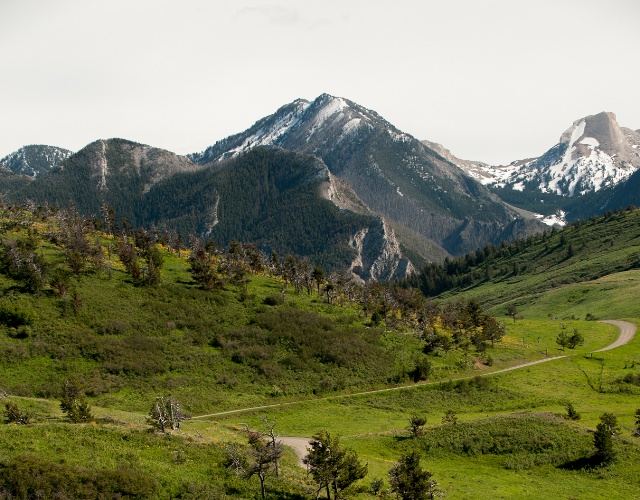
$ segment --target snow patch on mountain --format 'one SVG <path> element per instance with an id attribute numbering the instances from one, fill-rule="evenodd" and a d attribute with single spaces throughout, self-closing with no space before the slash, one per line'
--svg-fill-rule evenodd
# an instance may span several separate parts
<path id="1" fill-rule="evenodd" d="M 592 148 L 600 147 L 599 146 L 599 141 L 597 141 L 597 139 L 590 137 L 584 137 L 580 142 L 580 144 L 584 144 Z"/>
<path id="2" fill-rule="evenodd" d="M 298 123 L 302 114 L 309 106 L 309 102 L 300 100 L 296 103 L 297 105 L 292 112 L 279 117 L 275 122 L 267 128 L 262 128 L 246 138 L 242 143 L 225 154 L 225 158 L 231 157 L 235 157 L 255 147 L 275 144 L 277 140 Z"/>
<path id="3" fill-rule="evenodd" d="M 345 123 L 343 127 L 343 137 L 349 135 L 357 130 L 360 126 L 362 122 L 362 118 L 352 118 L 352 119 Z"/>
<path id="4" fill-rule="evenodd" d="M 320 129 L 326 124 L 329 118 L 333 118 L 332 123 L 333 125 L 342 119 L 344 119 L 344 115 L 343 111 L 347 110 L 350 106 L 341 98 L 330 98 L 314 116 L 310 124 L 310 129 L 307 141 Z"/>
<path id="5" fill-rule="evenodd" d="M 516 161 L 507 166 L 474 165 L 472 169 L 467 165 L 459 164 L 468 174 L 483 184 L 501 188 L 508 187 L 516 191 L 534 190 L 570 197 L 598 191 L 624 181 L 640 168 L 640 155 L 636 150 L 640 134 L 632 130 L 620 127 L 617 123 L 614 114 L 604 112 L 577 120 L 562 134 L 559 143 L 538 158 Z"/>
<path id="6" fill-rule="evenodd" d="M 545 216 L 540 214 L 535 214 L 535 217 L 540 220 L 545 224 L 549 226 L 560 226 L 562 227 L 566 225 L 566 212 L 559 209 L 556 213 L 549 216 Z"/>
<path id="7" fill-rule="evenodd" d="M 73 153 L 68 150 L 52 146 L 42 145 L 27 145 L 1 159 L 0 160 L 0 166 L 8 169 L 18 174 L 26 175 L 35 179 L 53 168 L 58 166 Z"/>

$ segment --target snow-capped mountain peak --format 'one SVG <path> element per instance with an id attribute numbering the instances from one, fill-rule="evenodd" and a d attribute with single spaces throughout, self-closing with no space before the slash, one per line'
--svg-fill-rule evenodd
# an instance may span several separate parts
<path id="1" fill-rule="evenodd" d="M 377 127 L 384 129 L 395 142 L 407 142 L 414 139 L 391 125 L 376 113 L 342 97 L 337 97 L 324 93 L 311 102 L 300 98 L 278 109 L 275 113 L 260 120 L 246 131 L 219 141 L 202 152 L 189 155 L 193 161 L 199 163 L 209 163 L 237 156 L 255 147 L 269 145 L 290 148 L 291 143 L 296 143 L 299 149 L 304 144 L 305 152 L 313 152 L 317 149 L 326 150 L 330 142 L 336 148 L 345 140 L 353 137 L 364 130 L 370 131 Z"/>
<path id="2" fill-rule="evenodd" d="M 508 187 L 517 191 L 536 191 L 570 197 L 600 190 L 606 187 L 613 186 L 625 180 L 640 168 L 640 133 L 619 126 L 614 113 L 602 112 L 576 120 L 562 135 L 558 143 L 543 155 L 534 159 L 516 161 L 507 166 L 480 166 L 481 176 L 477 172 L 468 172 L 484 184 L 499 187 Z"/>

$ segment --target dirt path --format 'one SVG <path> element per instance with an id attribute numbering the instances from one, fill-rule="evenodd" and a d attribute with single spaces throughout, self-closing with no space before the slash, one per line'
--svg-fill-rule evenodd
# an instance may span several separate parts
<path id="1" fill-rule="evenodd" d="M 637 329 L 636 325 L 628 322 L 615 320 L 606 320 L 601 322 L 616 326 L 620 331 L 620 335 L 614 343 L 595 352 L 601 352 L 616 348 L 629 342 L 633 339 Z M 309 438 L 299 437 L 279 437 L 283 444 L 292 448 L 297 456 L 299 466 L 304 467 L 303 459 L 308 453 Z M 256 410 L 260 410 L 296 404 L 297 402 L 283 403 L 233 410 L 212 414 L 197 416 L 191 418 L 205 418 Z M 488 376 L 515 370 L 554 360 L 568 357 L 568 355 L 546 358 L 521 364 L 507 368 L 483 374 L 480 376 Z M 323 400 L 370 394 L 406 389 L 425 384 L 417 384 L 409 386 L 405 386 L 383 389 L 322 398 Z M 305 403 L 311 400 L 304 400 Z M 428 384 L 439 382 L 429 382 Z"/>
<path id="2" fill-rule="evenodd" d="M 299 403 L 323 400 L 335 399 L 386 392 L 408 389 L 425 385 L 440 383 L 440 381 L 436 382 L 427 382 L 410 385 L 360 392 L 320 398 L 313 400 L 294 401 L 254 407 L 231 410 L 192 417 L 194 419 L 213 417 L 226 415 L 237 413 L 294 405 Z M 613 325 L 619 328 L 620 334 L 617 340 L 608 346 L 593 352 L 600 352 L 610 350 L 630 342 L 633 338 L 637 329 L 636 325 L 628 322 L 616 320 L 603 320 L 601 322 Z M 568 355 L 562 355 L 538 360 L 517 365 L 508 368 L 481 374 L 479 376 L 489 376 L 519 369 L 551 361 L 568 357 Z M 463 377 L 455 380 L 469 379 L 474 377 L 475 376 Z M 305 450 L 302 454 L 306 454 Z"/>
<path id="3" fill-rule="evenodd" d="M 637 329 L 636 325 L 628 322 L 615 320 L 605 320 L 600 322 L 613 325 L 619 328 L 620 334 L 617 340 L 613 343 L 608 346 L 594 352 L 600 352 L 610 350 L 623 345 L 631 341 L 636 333 Z"/>
<path id="4" fill-rule="evenodd" d="M 282 437 L 278 439 L 286 446 L 292 447 L 298 459 L 297 464 L 301 467 L 305 467 L 303 459 L 307 454 L 309 450 L 308 447 L 311 439 L 299 437 Z"/>

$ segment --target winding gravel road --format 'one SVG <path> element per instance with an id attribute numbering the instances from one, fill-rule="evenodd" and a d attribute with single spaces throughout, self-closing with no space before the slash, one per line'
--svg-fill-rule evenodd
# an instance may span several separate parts
<path id="1" fill-rule="evenodd" d="M 608 346 L 594 352 L 600 352 L 610 350 L 616 348 L 625 344 L 631 341 L 636 333 L 637 329 L 636 325 L 628 322 L 616 320 L 604 320 L 600 322 L 613 325 L 619 328 L 620 334 L 617 340 L 613 343 Z"/>
<path id="2" fill-rule="evenodd" d="M 620 331 L 619 336 L 615 342 L 605 347 L 593 352 L 601 352 L 610 350 L 621 346 L 628 343 L 633 339 L 637 329 L 636 325 L 628 322 L 616 320 L 604 320 L 600 322 L 616 326 Z M 304 456 L 308 453 L 309 438 L 297 437 L 281 437 L 280 439 L 284 445 L 291 447 L 295 452 L 298 458 L 298 465 L 304 467 L 303 460 Z M 271 408 L 292 405 L 300 402 L 296 401 L 295 402 L 281 403 L 248 408 L 239 409 L 192 417 L 194 419 L 213 417 L 256 410 L 263 410 Z M 569 357 L 565 355 L 538 360 L 483 374 L 480 376 L 487 376 L 515 370 L 554 360 Z M 418 384 L 411 386 L 405 386 L 375 390 L 344 395 L 327 397 L 321 399 L 337 399 L 337 398 L 407 389 L 411 387 L 416 387 L 424 384 Z"/>
<path id="3" fill-rule="evenodd" d="M 637 329 L 636 325 L 628 322 L 615 320 L 606 320 L 601 322 L 613 325 L 619 328 L 620 332 L 619 336 L 615 342 L 595 352 L 600 352 L 610 350 L 628 343 L 633 339 Z M 285 446 L 291 447 L 294 451 L 298 459 L 298 465 L 304 468 L 303 458 L 308 454 L 310 439 L 299 437 L 281 437 L 280 439 Z M 553 360 L 563 358 L 568 356 L 555 356 L 557 357 L 548 358 L 519 365 L 501 370 L 485 374 L 490 375 L 518 369 Z"/>

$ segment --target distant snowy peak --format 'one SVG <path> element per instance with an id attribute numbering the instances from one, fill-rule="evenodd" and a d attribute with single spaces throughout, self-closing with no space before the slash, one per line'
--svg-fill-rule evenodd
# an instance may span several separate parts
<path id="1" fill-rule="evenodd" d="M 0 166 L 8 169 L 18 174 L 26 175 L 30 177 L 36 178 L 57 166 L 70 156 L 72 152 L 65 149 L 52 146 L 42 145 L 30 145 L 25 146 L 1 159 L 0 160 Z"/>
<path id="2" fill-rule="evenodd" d="M 198 163 L 208 163 L 234 157 L 255 147 L 268 145 L 292 148 L 290 144 L 296 144 L 300 148 L 311 152 L 318 147 L 326 150 L 329 141 L 336 147 L 345 140 L 354 137 L 362 130 L 371 130 L 375 127 L 382 125 L 394 141 L 410 141 L 412 137 L 398 130 L 374 112 L 344 98 L 323 94 L 311 102 L 300 98 L 282 107 L 275 113 L 260 120 L 246 131 L 219 141 L 201 153 L 192 154 L 189 158 Z"/>
<path id="3" fill-rule="evenodd" d="M 562 135 L 559 142 L 539 158 L 517 161 L 507 166 L 493 167 L 480 167 L 480 174 L 466 169 L 468 173 L 484 184 L 499 187 L 509 187 L 516 191 L 534 190 L 566 196 L 573 196 L 598 191 L 606 187 L 613 186 L 625 180 L 640 168 L 640 134 L 636 131 L 619 126 L 613 113 L 603 112 L 577 120 Z"/>

